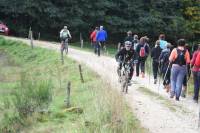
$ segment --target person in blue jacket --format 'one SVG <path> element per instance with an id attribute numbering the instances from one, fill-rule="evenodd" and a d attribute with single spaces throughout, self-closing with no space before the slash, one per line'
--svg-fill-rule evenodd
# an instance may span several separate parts
<path id="1" fill-rule="evenodd" d="M 100 26 L 100 30 L 98 32 L 96 36 L 96 40 L 100 45 L 102 49 L 106 50 L 106 46 L 105 43 L 107 39 L 107 33 L 103 28 L 103 26 Z"/>

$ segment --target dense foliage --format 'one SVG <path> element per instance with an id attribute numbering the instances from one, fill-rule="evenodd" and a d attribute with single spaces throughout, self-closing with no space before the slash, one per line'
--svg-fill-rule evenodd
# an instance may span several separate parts
<path id="1" fill-rule="evenodd" d="M 53 0 L 0 0 L 0 18 L 14 31 L 12 32 L 19 36 L 26 36 L 31 25 L 36 37 L 38 32 L 41 32 L 41 37 L 51 39 L 58 39 L 58 34 L 63 25 L 68 25 L 75 39 L 78 39 L 81 31 L 85 39 L 88 39 L 88 35 L 95 26 L 104 25 L 109 34 L 109 39 L 116 41 L 122 37 L 124 37 L 127 30 L 131 30 L 140 35 L 147 35 L 156 39 L 159 34 L 162 33 L 166 33 L 169 40 L 175 40 L 180 37 L 197 39 L 197 37 L 200 33 L 200 2 L 197 0 L 61 0 L 57 1 Z"/>

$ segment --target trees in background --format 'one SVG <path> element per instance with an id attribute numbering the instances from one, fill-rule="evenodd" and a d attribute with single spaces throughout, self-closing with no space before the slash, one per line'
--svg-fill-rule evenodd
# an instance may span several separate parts
<path id="1" fill-rule="evenodd" d="M 85 39 L 88 38 L 88 34 L 95 26 L 104 25 L 109 34 L 109 39 L 115 41 L 119 41 L 118 39 L 125 36 L 125 32 L 131 30 L 140 35 L 147 35 L 155 39 L 161 33 L 167 34 L 167 38 L 173 41 L 180 37 L 188 38 L 195 37 L 200 34 L 199 26 L 200 22 L 199 14 L 200 10 L 200 6 L 198 0 L 127 0 L 61 0 L 57 1 L 53 0 L 5 0 L 0 0 L 0 19 L 8 24 L 8 25 L 17 36 L 26 36 L 30 26 L 35 33 L 41 32 L 41 37 L 48 39 L 57 39 L 60 29 L 65 25 L 67 25 L 75 38 L 73 39 L 78 39 L 81 31 Z"/>

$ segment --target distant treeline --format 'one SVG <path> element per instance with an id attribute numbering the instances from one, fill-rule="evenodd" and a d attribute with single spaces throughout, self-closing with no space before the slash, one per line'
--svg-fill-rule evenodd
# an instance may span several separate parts
<path id="1" fill-rule="evenodd" d="M 41 38 L 45 39 L 54 40 L 59 39 L 58 34 L 61 28 L 65 25 L 67 25 L 72 34 L 75 41 L 79 40 L 80 31 L 86 41 L 89 34 L 95 26 L 103 25 L 108 33 L 109 40 L 116 42 L 125 36 L 127 31 L 130 30 L 139 35 L 147 35 L 152 39 L 156 39 L 160 33 L 166 33 L 167 40 L 174 41 L 181 37 L 189 39 L 189 41 L 198 40 L 200 35 L 200 0 L 0 0 L 0 20 L 6 23 L 16 36 L 27 36 L 29 27 L 32 27 L 36 39 L 39 32 L 41 33 Z"/>

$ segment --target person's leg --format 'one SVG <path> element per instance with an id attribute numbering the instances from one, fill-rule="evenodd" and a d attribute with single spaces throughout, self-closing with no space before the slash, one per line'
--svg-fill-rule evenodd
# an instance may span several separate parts
<path id="1" fill-rule="evenodd" d="M 186 74 L 183 80 L 182 90 L 181 93 L 181 97 L 185 98 L 186 97 L 185 93 L 186 95 L 187 85 L 187 76 Z"/>
<path id="2" fill-rule="evenodd" d="M 166 75 L 165 81 L 166 85 L 166 92 L 169 92 L 171 87 L 170 84 L 170 77 L 171 73 L 170 75 L 171 71 L 170 73 L 171 69 L 168 69 L 168 71 Z"/>
<path id="3" fill-rule="evenodd" d="M 173 66 L 172 65 L 171 74 L 170 81 L 171 85 L 171 89 L 170 94 L 171 92 L 170 98 L 173 98 L 175 94 L 176 84 L 177 76 L 178 72 L 177 67 Z"/>
<path id="4" fill-rule="evenodd" d="M 144 78 L 145 70 L 145 60 L 142 60 L 141 63 L 141 68 L 142 78 Z"/>
<path id="5" fill-rule="evenodd" d="M 92 43 L 94 50 L 95 55 L 97 52 L 97 43 L 96 42 L 92 42 Z"/>
<path id="6" fill-rule="evenodd" d="M 100 51 L 101 47 L 100 49 L 100 45 L 101 44 L 97 43 L 97 52 L 99 57 L 100 55 Z"/>
<path id="7" fill-rule="evenodd" d="M 131 80 L 133 76 L 133 72 L 134 70 L 131 64 L 130 68 L 131 67 L 129 76 L 129 80 Z"/>
<path id="8" fill-rule="evenodd" d="M 193 72 L 194 86 L 194 95 L 193 99 L 196 101 L 198 101 L 199 85 L 198 81 L 199 83 L 198 76 L 198 72 Z"/>
<path id="9" fill-rule="evenodd" d="M 183 82 L 185 76 L 187 71 L 186 68 L 187 67 L 181 66 L 183 67 L 179 67 L 177 75 L 176 90 L 175 89 L 176 96 L 176 100 L 179 100 L 179 98 L 181 94 Z"/>
<path id="10" fill-rule="evenodd" d="M 139 76 L 139 72 L 140 60 L 138 60 L 138 62 L 136 64 L 136 76 Z"/>

